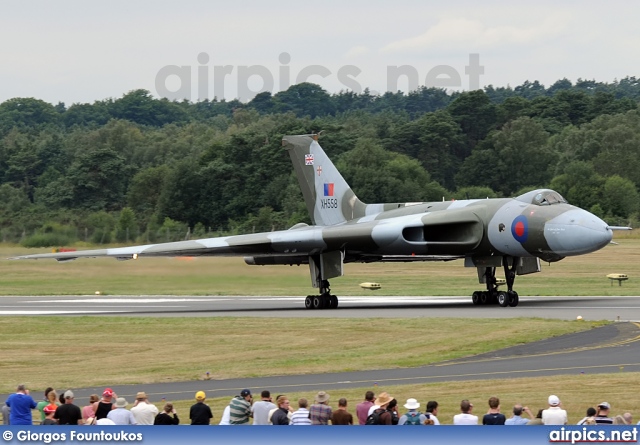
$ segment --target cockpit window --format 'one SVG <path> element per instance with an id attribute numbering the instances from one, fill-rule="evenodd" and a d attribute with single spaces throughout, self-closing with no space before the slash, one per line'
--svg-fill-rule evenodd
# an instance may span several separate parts
<path id="1" fill-rule="evenodd" d="M 541 189 L 521 195 L 515 198 L 523 202 L 528 203 L 535 205 L 552 205 L 562 203 L 568 203 L 559 193 L 549 189 Z"/>
<path id="2" fill-rule="evenodd" d="M 551 205 L 561 203 L 568 203 L 559 193 L 550 190 L 535 194 L 532 204 L 543 205 Z"/>

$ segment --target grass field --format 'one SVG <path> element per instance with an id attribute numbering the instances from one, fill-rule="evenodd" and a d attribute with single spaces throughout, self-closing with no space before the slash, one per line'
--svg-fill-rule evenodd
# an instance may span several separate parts
<path id="1" fill-rule="evenodd" d="M 121 262 L 108 258 L 99 258 L 60 263 L 53 260 L 5 261 L 1 262 L 0 295 L 59 295 L 92 294 L 97 290 L 106 295 L 150 295 L 298 295 L 305 296 L 313 292 L 307 266 L 247 266 L 241 258 L 148 258 Z M 620 245 L 611 245 L 590 255 L 568 258 L 553 264 L 543 263 L 541 273 L 516 278 L 515 288 L 521 296 L 583 295 L 640 295 L 640 239 L 622 237 L 618 241 Z M 464 268 L 461 260 L 444 263 L 371 264 L 345 264 L 345 276 L 331 280 L 332 292 L 337 295 L 376 295 L 375 291 L 368 291 L 359 287 L 360 282 L 373 281 L 382 283 L 381 295 L 470 295 L 475 290 L 480 289 L 475 268 Z M 0 257 L 40 252 L 15 246 L 0 247 Z M 625 273 L 631 278 L 621 285 L 610 282 L 605 276 L 610 273 Z"/>
<path id="2" fill-rule="evenodd" d="M 208 371 L 213 378 L 251 377 L 419 366 L 435 362 L 484 352 L 590 328 L 601 323 L 536 319 L 475 320 L 460 319 L 330 319 L 208 318 L 54 317 L 0 317 L 1 340 L 0 347 L 0 393 L 13 391 L 17 377 L 34 389 L 53 387 L 78 387 L 192 380 L 201 379 Z M 372 332 L 384 333 L 370 342 Z"/>

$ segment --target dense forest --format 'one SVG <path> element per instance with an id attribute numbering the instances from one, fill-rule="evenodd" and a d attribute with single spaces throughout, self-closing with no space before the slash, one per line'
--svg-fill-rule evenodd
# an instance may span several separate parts
<path id="1" fill-rule="evenodd" d="M 629 77 L 611 83 L 559 80 L 548 88 L 538 82 L 526 82 L 521 86 L 451 93 L 441 89 L 424 87 L 408 93 L 400 92 L 374 96 L 367 90 L 359 94 L 347 91 L 331 95 L 316 84 L 302 83 L 276 94 L 260 93 L 249 102 L 208 100 L 193 103 L 156 99 L 146 90 L 133 90 L 122 97 L 81 104 L 55 105 L 33 98 L 13 98 L 0 104 L 0 229 L 3 242 L 21 242 L 26 246 L 58 246 L 80 241 L 99 243 L 164 241 L 232 233 L 282 229 L 309 219 L 287 155 L 281 146 L 282 135 L 321 132 L 320 143 L 364 202 L 420 201 L 513 196 L 534 188 L 549 187 L 558 191 L 571 203 L 589 210 L 613 224 L 633 224 L 638 220 L 640 173 L 640 79 Z"/>

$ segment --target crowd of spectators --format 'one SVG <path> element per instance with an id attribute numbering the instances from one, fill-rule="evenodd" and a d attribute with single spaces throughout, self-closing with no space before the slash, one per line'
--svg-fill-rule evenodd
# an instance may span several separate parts
<path id="1" fill-rule="evenodd" d="M 269 390 L 263 390 L 255 403 L 250 389 L 244 389 L 226 405 L 219 422 L 215 421 L 213 413 L 206 401 L 205 391 L 198 391 L 195 395 L 195 403 L 190 407 L 189 418 L 191 425 L 209 425 L 214 423 L 224 425 L 441 425 L 438 415 L 439 405 L 437 401 L 428 401 L 422 413 L 420 401 L 410 397 L 401 407 L 395 398 L 386 392 L 376 394 L 372 391 L 367 391 L 362 402 L 355 406 L 355 416 L 350 412 L 346 398 L 340 398 L 335 411 L 330 404 L 330 395 L 324 391 L 318 391 L 311 405 L 306 397 L 291 402 L 285 394 L 277 395 L 274 403 Z M 165 403 L 161 412 L 149 401 L 146 392 L 138 392 L 131 407 L 125 398 L 117 396 L 112 389 L 106 388 L 100 397 L 96 394 L 90 395 L 88 405 L 81 408 L 75 404 L 75 398 L 72 390 L 66 390 L 59 397 L 53 388 L 46 388 L 43 400 L 37 403 L 23 385 L 18 385 L 16 392 L 8 397 L 2 409 L 3 423 L 13 425 L 33 425 L 33 410 L 38 410 L 39 423 L 43 425 L 179 425 L 180 420 L 172 403 Z M 501 412 L 500 399 L 494 396 L 488 399 L 486 409 L 479 415 L 473 414 L 474 406 L 467 398 L 460 402 L 460 413 L 453 416 L 452 423 L 458 425 L 568 425 L 568 416 L 558 396 L 550 395 L 547 400 L 547 408 L 538 410 L 535 416 L 530 408 L 521 404 L 514 404 L 510 418 Z M 602 402 L 593 407 L 587 407 L 585 416 L 576 424 L 581 425 L 629 425 L 633 423 L 632 413 L 627 412 L 615 416 L 611 414 L 611 405 L 607 402 Z"/>

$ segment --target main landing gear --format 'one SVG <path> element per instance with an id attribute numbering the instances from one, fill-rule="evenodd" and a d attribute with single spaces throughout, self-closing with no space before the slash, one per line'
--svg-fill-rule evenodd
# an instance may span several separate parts
<path id="1" fill-rule="evenodd" d="M 337 296 L 330 294 L 329 281 L 327 280 L 322 280 L 320 288 L 320 295 L 310 295 L 305 298 L 305 307 L 308 309 L 333 309 L 338 307 L 338 300 Z"/>
<path id="2" fill-rule="evenodd" d="M 495 267 L 486 267 L 484 273 L 487 291 L 475 291 L 472 295 L 472 301 L 474 305 L 498 304 L 502 307 L 516 307 L 519 302 L 519 297 L 517 292 L 512 289 L 515 280 L 517 264 L 520 258 L 511 258 L 511 266 L 509 266 L 508 257 L 503 257 L 503 264 L 508 291 L 499 291 L 497 281 L 495 277 Z"/>

